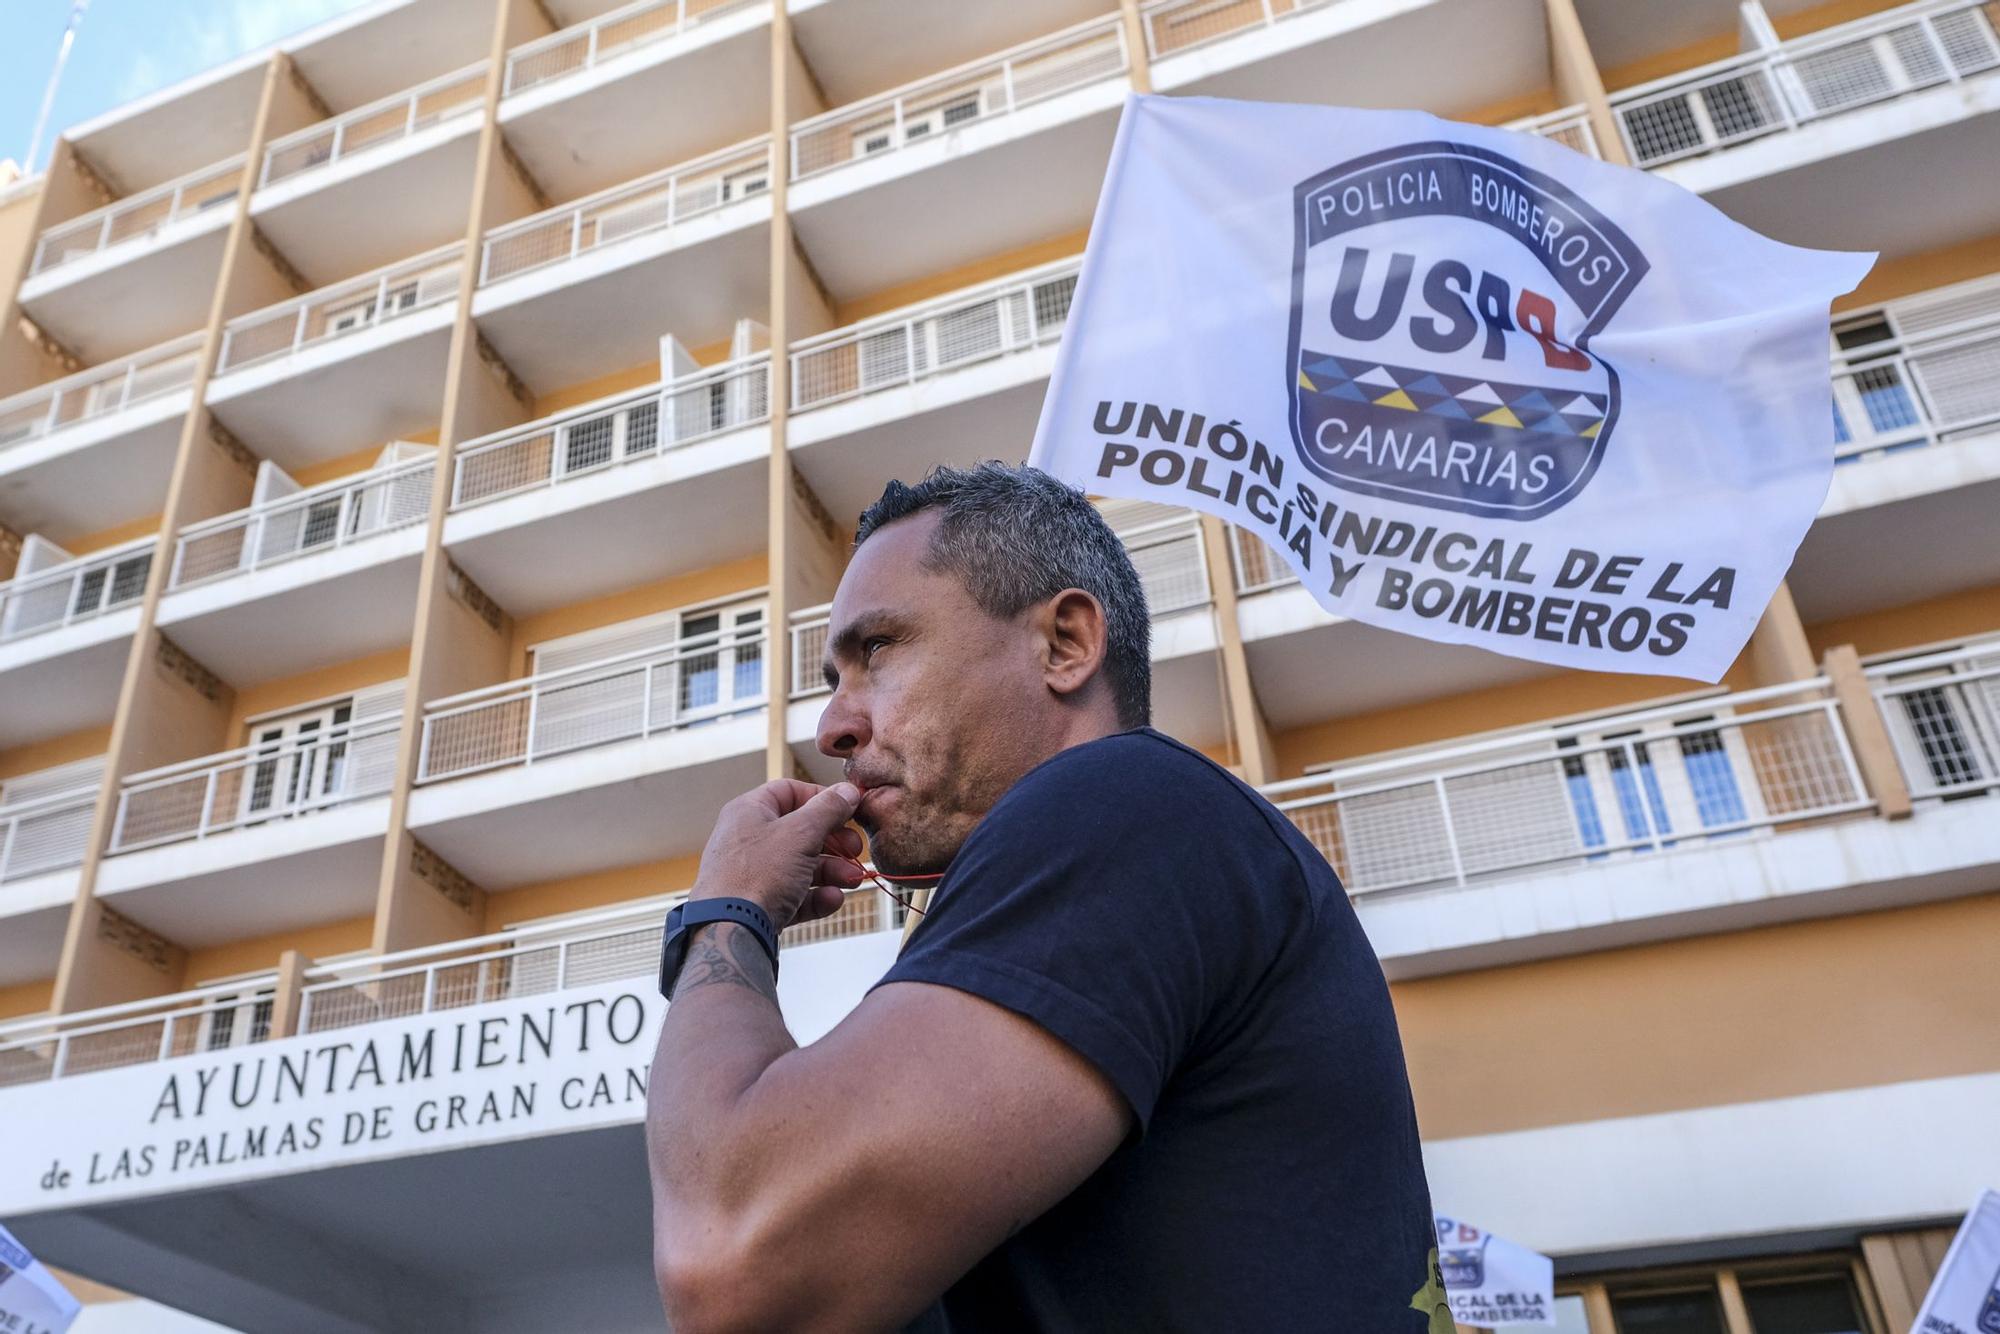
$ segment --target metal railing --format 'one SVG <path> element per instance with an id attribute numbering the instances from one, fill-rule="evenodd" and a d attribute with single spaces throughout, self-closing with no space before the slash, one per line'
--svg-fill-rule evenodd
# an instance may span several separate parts
<path id="1" fill-rule="evenodd" d="M 794 699 L 831 692 L 824 678 L 823 663 L 830 623 L 830 603 L 794 611 L 790 614 L 791 658 L 792 679 L 789 695 Z"/>
<path id="2" fill-rule="evenodd" d="M 47 436 L 72 425 L 118 411 L 192 384 L 203 336 L 197 332 L 0 400 L 0 449 Z"/>
<path id="3" fill-rule="evenodd" d="M 769 357 L 762 353 L 669 382 L 589 405 L 468 443 L 456 452 L 451 507 L 454 511 L 599 472 L 769 419 Z"/>
<path id="4" fill-rule="evenodd" d="M 108 852 L 117 853 L 211 835 L 272 820 L 295 817 L 387 792 L 392 782 L 400 718 L 359 724 L 339 723 L 304 744 L 295 739 L 258 743 L 129 776 L 123 780 Z"/>
<path id="5" fill-rule="evenodd" d="M 425 706 L 417 782 L 426 783 L 504 767 L 530 764 L 557 755 L 676 730 L 764 707 L 766 695 L 762 627 L 752 630 L 729 628 L 655 648 L 642 649 L 429 702 Z"/>
<path id="6" fill-rule="evenodd" d="M 1720 149 L 1828 116 L 2000 67 L 2000 41 L 1986 0 L 1921 0 L 1880 14 L 1613 93 L 1610 103 L 1633 164 L 1651 167 Z"/>
<path id="7" fill-rule="evenodd" d="M 481 62 L 355 109 L 329 120 L 273 141 L 266 148 L 259 181 L 260 188 L 345 159 L 373 147 L 399 140 L 478 108 L 483 99 L 486 61 Z"/>
<path id="8" fill-rule="evenodd" d="M 1277 552 L 1260 538 L 1243 528 L 1232 525 L 1229 529 L 1232 564 L 1237 592 L 1241 594 L 1255 593 L 1299 582 L 1299 577 Z"/>
<path id="9" fill-rule="evenodd" d="M 78 865 L 83 861 L 97 795 L 96 785 L 85 788 L 62 792 L 0 808 L 0 884 Z"/>
<path id="10" fill-rule="evenodd" d="M 1252 29 L 1267 27 L 1298 14 L 1326 7 L 1335 0 L 1151 0 L 1141 6 L 1141 20 L 1149 55 L 1155 59 L 1178 53 Z"/>
<path id="11" fill-rule="evenodd" d="M 1007 114 L 1025 106 L 1123 73 L 1129 68 L 1122 18 L 1114 15 L 1076 26 L 981 61 L 972 62 L 893 91 L 794 124 L 789 133 L 791 178 L 797 180 L 942 135 L 960 126 Z"/>
<path id="12" fill-rule="evenodd" d="M 242 155 L 117 201 L 79 217 L 47 228 L 38 240 L 29 271 L 32 277 L 74 260 L 101 252 L 123 241 L 146 235 L 169 223 L 208 210 L 233 199 L 241 186 L 245 162 Z"/>
<path id="13" fill-rule="evenodd" d="M 124 1003 L 63 1016 L 42 1016 L 0 1024 L 0 1089 L 261 1042 L 269 1038 L 275 973 L 186 991 L 171 996 Z"/>
<path id="14" fill-rule="evenodd" d="M 156 544 L 156 537 L 144 537 L 0 584 L 0 642 L 80 622 L 137 602 L 143 594 Z"/>
<path id="15" fill-rule="evenodd" d="M 225 327 L 217 374 L 296 353 L 304 348 L 373 327 L 456 296 L 461 275 L 463 242 L 456 242 L 387 268 L 318 290 L 230 321 Z"/>
<path id="16" fill-rule="evenodd" d="M 574 258 L 581 254 L 634 236 L 662 230 L 735 201 L 768 193 L 772 146 L 767 136 L 698 158 L 491 230 L 483 239 L 478 284 L 483 285 Z"/>
<path id="17" fill-rule="evenodd" d="M 341 964 L 308 969 L 301 995 L 299 1033 L 309 1034 L 495 1002 L 530 998 L 575 988 L 657 975 L 665 913 L 682 894 L 642 907 L 622 907 L 581 918 Z M 852 892 L 842 909 L 831 916 L 788 929 L 779 938 L 783 949 L 901 929 L 902 908 L 873 888 Z"/>
<path id="18" fill-rule="evenodd" d="M 2000 791 L 2000 636 L 1941 652 L 1866 668 L 1871 689 L 1884 714 L 1891 741 L 1914 798 L 1953 797 Z"/>
<path id="19" fill-rule="evenodd" d="M 1502 128 L 1550 139 L 1594 158 L 1602 157 L 1587 108 L 1581 105 L 1574 105 L 1507 123 Z"/>
<path id="20" fill-rule="evenodd" d="M 763 0 L 641 0 L 515 48 L 507 56 L 503 95 L 509 95 L 588 68 L 642 46 L 678 35 L 691 27 Z"/>
<path id="21" fill-rule="evenodd" d="M 302 555 L 333 549 L 374 534 L 422 521 L 427 515 L 435 459 L 423 458 L 310 488 L 264 505 L 252 507 L 184 528 L 178 536 L 168 586 L 176 589 L 209 579 L 254 570 Z"/>
<path id="22" fill-rule="evenodd" d="M 987 287 L 953 294 L 909 312 L 887 315 L 791 344 L 791 407 L 798 411 L 918 381 L 940 373 L 1042 345 L 1060 337 L 1073 297 L 1081 260 L 1068 259 Z"/>
<path id="23" fill-rule="evenodd" d="M 1827 682 L 1819 678 L 1522 733 L 1339 768 L 1262 789 L 1329 860 L 1351 895 L 1458 885 L 1680 848 L 1873 808 Z"/>
<path id="24" fill-rule="evenodd" d="M 1845 460 L 2000 429 L 2000 314 L 1991 314 L 1906 338 L 1898 350 L 1872 354 L 1864 347 L 1836 355 L 1833 368 L 1836 457 Z"/>

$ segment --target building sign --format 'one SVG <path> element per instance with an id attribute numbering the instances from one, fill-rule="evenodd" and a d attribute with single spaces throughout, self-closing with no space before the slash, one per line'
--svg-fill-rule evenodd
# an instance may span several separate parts
<path id="1" fill-rule="evenodd" d="M 664 1006 L 649 976 L 345 1028 L 18 1087 L 0 1094 L 0 1123 L 36 1125 L 33 1148 L 0 1157 L 0 1214 L 17 1215 L 524 1137 L 643 1122 L 650 1065 Z M 787 952 L 779 996 L 793 1034 L 803 1043 L 817 1039 L 849 1011 L 892 961 L 898 936 L 889 931 Z"/>
<path id="2" fill-rule="evenodd" d="M 1191 506 L 1243 527 L 1277 551 L 1326 610 L 1393 630 L 1568 666 L 1718 680 L 1753 630 L 1821 503 L 1834 465 L 1827 304 L 1859 283 L 1873 256 L 1799 250 L 1754 234 L 1679 187 L 1531 136 L 1441 121 L 1427 114 L 1136 96 L 1126 105 L 1030 462 L 1091 492 Z"/>
<path id="3" fill-rule="evenodd" d="M 1554 1265 L 1550 1258 L 1458 1220 L 1439 1215 L 1435 1217 L 1440 1271 L 1454 1320 L 1461 1326 L 1492 1328 L 1520 1325 L 1554 1325 Z"/>
<path id="4" fill-rule="evenodd" d="M 1969 1212 L 1950 1246 L 1912 1329 L 1912 1334 L 2000 1334 L 2000 1192 L 1987 1189 Z"/>

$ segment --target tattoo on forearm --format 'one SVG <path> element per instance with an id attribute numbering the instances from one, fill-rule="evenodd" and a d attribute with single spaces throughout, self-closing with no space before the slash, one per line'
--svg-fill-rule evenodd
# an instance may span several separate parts
<path id="1" fill-rule="evenodd" d="M 776 1003 L 775 978 L 771 963 L 760 944 L 745 927 L 724 923 L 701 930 L 691 942 L 687 959 L 674 990 L 674 998 L 678 999 L 694 990 L 711 985 L 730 985 L 750 990 Z"/>

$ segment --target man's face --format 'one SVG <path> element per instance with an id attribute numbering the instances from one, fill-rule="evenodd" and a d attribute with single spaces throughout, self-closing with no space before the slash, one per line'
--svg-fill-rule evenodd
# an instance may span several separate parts
<path id="1" fill-rule="evenodd" d="M 832 602 L 826 666 L 835 691 L 818 724 L 817 743 L 822 753 L 844 761 L 847 778 L 867 790 L 855 819 L 870 836 L 872 856 L 884 873 L 913 875 L 941 872 L 981 818 L 1017 779 L 1057 749 L 1057 708 L 1043 680 L 1043 641 L 1026 616 L 1002 621 L 983 612 L 955 576 L 923 568 L 938 515 L 922 512 L 878 529 L 857 551 Z"/>

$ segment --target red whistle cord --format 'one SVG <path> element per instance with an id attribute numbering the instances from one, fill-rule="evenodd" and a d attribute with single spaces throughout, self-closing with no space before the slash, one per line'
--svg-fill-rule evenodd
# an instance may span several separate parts
<path id="1" fill-rule="evenodd" d="M 920 917 L 926 915 L 924 910 L 916 907 L 910 900 L 895 892 L 878 873 L 869 869 L 857 859 L 842 855 L 841 859 L 852 865 L 861 874 L 864 883 L 873 882 L 875 886 L 909 911 L 915 913 Z M 905 875 L 893 877 L 898 881 L 935 881 L 943 878 L 944 873 Z"/>

